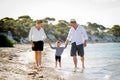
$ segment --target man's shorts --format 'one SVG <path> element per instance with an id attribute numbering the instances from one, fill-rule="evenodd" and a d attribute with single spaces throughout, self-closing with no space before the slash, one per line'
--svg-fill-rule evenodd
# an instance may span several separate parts
<path id="1" fill-rule="evenodd" d="M 35 51 L 43 51 L 44 42 L 42 41 L 33 41 L 34 47 L 32 47 L 32 50 Z"/>
<path id="2" fill-rule="evenodd" d="M 61 62 L 61 56 L 55 56 L 55 60 Z"/>
<path id="3" fill-rule="evenodd" d="M 77 45 L 76 45 L 75 41 L 73 44 L 72 42 L 71 51 L 71 56 L 76 56 L 77 54 L 78 51 L 78 56 L 84 57 L 84 48 L 83 44 Z"/>

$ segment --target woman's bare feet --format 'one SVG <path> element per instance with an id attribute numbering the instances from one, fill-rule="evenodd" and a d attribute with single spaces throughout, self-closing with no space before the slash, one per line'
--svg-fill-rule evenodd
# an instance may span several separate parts
<path id="1" fill-rule="evenodd" d="M 74 68 L 74 72 L 78 71 L 77 70 L 77 68 Z"/>

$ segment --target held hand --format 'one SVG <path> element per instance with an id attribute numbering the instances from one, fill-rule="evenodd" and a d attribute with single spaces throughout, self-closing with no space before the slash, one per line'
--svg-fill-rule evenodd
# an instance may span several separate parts
<path id="1" fill-rule="evenodd" d="M 68 44 L 65 43 L 65 46 L 66 48 Z"/>
<path id="2" fill-rule="evenodd" d="M 51 47 L 51 44 L 48 38 L 46 38 L 45 40 Z"/>
<path id="3" fill-rule="evenodd" d="M 50 42 L 48 41 L 49 46 L 51 47 L 52 46 Z"/>
<path id="4" fill-rule="evenodd" d="M 65 44 L 66 48 L 68 44 L 68 40 L 66 40 Z"/>

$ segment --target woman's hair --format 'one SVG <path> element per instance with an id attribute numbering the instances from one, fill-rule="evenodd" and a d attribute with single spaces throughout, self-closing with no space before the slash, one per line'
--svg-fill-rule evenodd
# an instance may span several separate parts
<path id="1" fill-rule="evenodd" d="M 44 22 L 41 20 L 36 20 L 36 24 L 39 24 Z"/>

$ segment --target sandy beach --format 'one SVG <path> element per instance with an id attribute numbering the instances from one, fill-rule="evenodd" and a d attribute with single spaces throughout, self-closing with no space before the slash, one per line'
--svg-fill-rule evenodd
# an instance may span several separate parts
<path id="1" fill-rule="evenodd" d="M 34 53 L 31 49 L 31 45 L 29 44 L 18 44 L 14 46 L 16 47 L 10 48 L 0 48 L 0 80 L 119 80 L 120 70 L 119 66 L 120 66 L 120 56 L 119 52 L 120 48 L 120 43 L 103 43 L 99 44 L 88 44 L 88 45 L 85 49 L 85 69 L 84 73 L 81 73 L 81 63 L 79 59 L 78 62 L 78 68 L 77 72 L 73 72 L 74 67 L 72 59 L 70 56 L 70 46 L 67 47 L 64 51 L 62 55 L 62 67 L 61 69 L 57 68 L 55 68 L 55 62 L 54 60 L 55 50 L 52 50 L 49 46 L 45 44 L 45 46 L 42 57 L 42 68 L 36 69 L 36 67 L 34 57 Z M 76 58 L 80 59 L 80 57 L 78 57 Z M 64 46 L 63 44 L 62 46 Z"/>
<path id="2" fill-rule="evenodd" d="M 34 53 L 32 52 L 30 44 L 18 44 L 16 45 L 12 48 L 0 48 L 0 80 L 62 80 L 58 74 L 56 74 L 56 72 L 54 68 L 55 67 L 50 67 L 51 63 L 51 61 L 47 54 L 50 52 L 48 50 L 43 52 L 43 57 L 42 59 L 43 67 L 38 69 L 35 68 L 34 55 Z M 47 49 L 46 47 L 45 50 Z M 33 57 L 28 57 L 31 56 Z"/>

